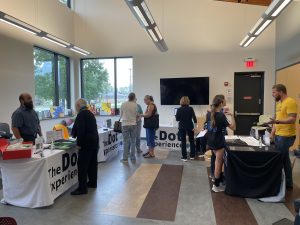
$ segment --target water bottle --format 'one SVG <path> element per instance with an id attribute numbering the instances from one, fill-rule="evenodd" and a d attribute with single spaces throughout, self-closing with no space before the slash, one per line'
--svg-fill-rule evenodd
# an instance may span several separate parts
<path id="1" fill-rule="evenodd" d="M 262 138 L 260 136 L 259 141 L 259 148 L 262 148 Z"/>
<path id="2" fill-rule="evenodd" d="M 270 134 L 266 129 L 264 137 L 264 141 L 266 146 L 270 146 L 271 143 L 270 138 Z"/>

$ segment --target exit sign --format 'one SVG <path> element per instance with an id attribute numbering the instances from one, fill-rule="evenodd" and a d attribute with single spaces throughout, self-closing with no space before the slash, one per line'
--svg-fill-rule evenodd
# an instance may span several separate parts
<path id="1" fill-rule="evenodd" d="M 253 58 L 247 58 L 244 60 L 245 64 L 246 69 L 247 68 L 251 68 L 255 67 L 255 59 Z"/>

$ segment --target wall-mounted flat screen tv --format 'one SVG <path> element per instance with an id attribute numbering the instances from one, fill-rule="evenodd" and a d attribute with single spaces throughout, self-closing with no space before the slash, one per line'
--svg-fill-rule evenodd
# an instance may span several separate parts
<path id="1" fill-rule="evenodd" d="M 180 99 L 183 96 L 188 96 L 190 99 L 192 105 L 209 105 L 209 77 L 194 77 L 192 78 L 166 78 L 160 79 L 161 104 L 162 105 L 179 105 Z"/>

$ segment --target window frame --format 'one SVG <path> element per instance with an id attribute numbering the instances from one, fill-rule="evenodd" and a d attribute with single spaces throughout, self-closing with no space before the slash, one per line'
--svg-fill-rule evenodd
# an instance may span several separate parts
<path id="1" fill-rule="evenodd" d="M 58 0 L 61 4 L 65 5 L 69 8 L 71 9 L 72 4 L 71 3 L 72 0 L 67 0 L 67 3 L 65 4 L 62 2 Z"/>
<path id="2" fill-rule="evenodd" d="M 59 62 L 58 58 L 61 57 L 65 58 L 66 62 L 66 80 L 67 84 L 66 91 L 67 91 L 66 95 L 67 105 L 67 109 L 71 109 L 71 99 L 70 80 L 70 59 L 69 57 L 42 47 L 34 45 L 33 48 L 33 52 L 34 50 L 34 49 L 38 49 L 53 54 L 53 60 L 54 78 L 55 85 L 54 88 L 54 106 L 58 106 L 60 97 L 59 94 L 59 85 L 58 81 L 59 67 L 58 62 Z"/>
<path id="3" fill-rule="evenodd" d="M 118 59 L 131 58 L 133 61 L 133 56 L 123 56 L 119 57 L 100 57 L 82 58 L 80 60 L 80 78 L 81 86 L 80 84 L 81 90 L 80 92 L 81 98 L 84 98 L 84 91 L 83 72 L 83 61 L 88 60 L 103 60 L 110 59 L 114 60 L 114 101 L 115 105 L 114 109 L 116 113 L 116 115 L 101 115 L 104 116 L 119 116 L 120 114 L 119 110 L 118 112 L 117 104 L 118 98 L 117 99 L 118 92 L 117 83 L 118 85 L 117 76 L 117 61 Z"/>

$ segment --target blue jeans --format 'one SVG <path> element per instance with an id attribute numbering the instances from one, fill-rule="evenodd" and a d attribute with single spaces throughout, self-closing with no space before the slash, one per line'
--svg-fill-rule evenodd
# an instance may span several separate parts
<path id="1" fill-rule="evenodd" d="M 286 177 L 286 186 L 290 187 L 294 187 L 293 186 L 292 168 L 289 154 L 289 148 L 294 144 L 295 140 L 295 136 L 291 137 L 277 136 L 275 136 L 275 142 L 276 150 L 280 152 L 282 156 L 283 160 L 283 165 Z"/>
<path id="2" fill-rule="evenodd" d="M 122 126 L 122 130 L 124 146 L 123 156 L 123 160 L 127 160 L 128 159 L 129 151 L 130 153 L 130 158 L 133 160 L 137 159 L 136 158 L 135 154 L 136 140 L 137 125 L 132 125 L 130 126 Z M 131 152 L 130 150 L 131 148 Z"/>
<path id="3" fill-rule="evenodd" d="M 147 128 L 146 127 L 146 132 L 147 146 L 150 148 L 155 148 L 155 135 L 156 131 L 155 129 Z"/>

